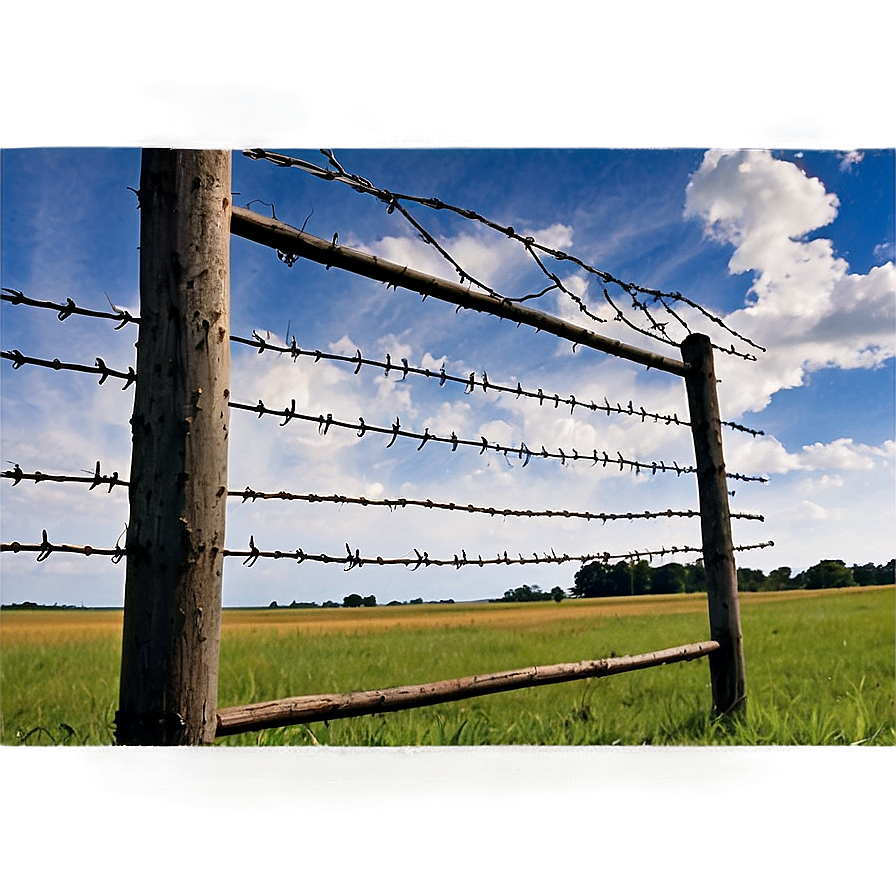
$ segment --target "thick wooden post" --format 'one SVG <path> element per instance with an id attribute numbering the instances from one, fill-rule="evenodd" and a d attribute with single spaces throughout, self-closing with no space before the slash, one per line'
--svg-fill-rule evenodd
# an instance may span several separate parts
<path id="1" fill-rule="evenodd" d="M 711 638 L 720 644 L 720 649 L 711 654 L 709 659 L 714 709 L 720 715 L 730 715 L 744 711 L 746 698 L 744 661 L 735 560 L 730 522 L 726 473 L 723 455 L 721 424 L 712 349 L 709 338 L 702 334 L 690 334 L 681 345 L 682 359 L 691 367 L 685 378 L 696 458 L 704 566 L 706 577 Z"/>
<path id="2" fill-rule="evenodd" d="M 137 381 L 132 425 L 133 447 L 129 494 L 130 510 L 119 708 L 116 719 L 116 743 L 131 745 L 195 745 L 212 742 L 215 736 L 222 572 L 225 529 L 229 411 L 229 258 L 231 199 L 231 159 L 228 151 L 151 150 L 143 151 L 139 198 L 141 213 L 140 279 L 141 317 L 137 358 Z"/>

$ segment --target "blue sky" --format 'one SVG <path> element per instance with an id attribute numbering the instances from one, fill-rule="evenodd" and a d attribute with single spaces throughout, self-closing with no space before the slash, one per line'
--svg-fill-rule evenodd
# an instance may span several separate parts
<path id="1" fill-rule="evenodd" d="M 33 3 L 10 0 L 0 7 L 0 251 L 0 282 L 36 298 L 138 309 L 138 265 L 140 146 L 212 142 L 234 147 L 234 200 L 277 217 L 325 237 L 450 277 L 399 220 L 371 197 L 239 155 L 239 147 L 259 145 L 326 164 L 316 147 L 331 146 L 346 167 L 380 186 L 469 207 L 637 284 L 684 293 L 768 348 L 757 363 L 718 357 L 723 416 L 768 433 L 762 439 L 725 431 L 728 469 L 770 478 L 768 485 L 738 483 L 732 509 L 764 514 L 767 522 L 735 521 L 735 542 L 775 541 L 776 548 L 739 554 L 741 566 L 803 568 L 823 558 L 882 563 L 893 555 L 894 315 L 894 6 L 879 2 L 721 3 Z M 270 331 L 272 341 L 294 334 L 300 346 L 383 360 L 387 355 L 462 376 L 485 370 L 493 381 L 686 416 L 682 383 L 512 326 L 301 262 L 289 269 L 269 250 L 232 240 L 232 332 Z M 331 432 L 232 412 L 231 487 L 441 500 L 518 508 L 622 512 L 695 507 L 695 487 L 689 477 L 601 474 L 582 466 L 458 451 Z M 396 416 L 419 431 L 589 451 L 596 447 L 640 459 L 688 462 L 692 451 L 684 428 L 539 407 L 535 403 L 373 372 L 234 349 L 233 392 L 238 400 L 288 405 L 389 427 Z M 368 555 L 539 553 L 616 553 L 698 542 L 695 520 L 610 523 L 508 519 L 435 511 L 233 502 L 228 518 L 228 545 L 339 554 L 346 542 Z M 89 376 L 23 368 L 0 365 L 0 447 L 4 464 L 70 474 L 94 467 L 128 473 L 131 392 Z M 577 564 L 477 569 L 386 570 L 260 560 L 251 570 L 230 559 L 225 574 L 224 605 L 336 599 L 355 591 L 389 600 L 495 597 L 519 583 L 571 586 Z M 127 496 L 78 486 L 2 482 L 1 540 L 37 541 L 45 528 L 53 541 L 112 546 L 127 523 Z M 1 304 L 1 348 L 91 365 L 97 355 L 119 370 L 133 363 L 136 330 Z M 100 558 L 12 556 L 2 555 L 0 599 L 121 606 L 124 569 Z M 537 280 L 509 244 L 447 215 L 423 211 L 419 217 L 470 269 L 500 289 L 532 291 Z M 577 312 L 550 293 L 534 305 L 574 321 Z M 564 269 L 592 305 L 600 290 Z M 601 331 L 637 343 L 637 333 L 609 325 Z"/>
<path id="2" fill-rule="evenodd" d="M 626 281 L 688 296 L 767 349 L 756 363 L 718 355 L 722 416 L 768 433 L 761 438 L 725 431 L 728 470 L 770 477 L 768 484 L 738 483 L 731 509 L 764 514 L 767 522 L 734 521 L 735 543 L 775 542 L 775 548 L 739 554 L 740 566 L 802 569 L 823 558 L 882 563 L 893 555 L 894 316 L 894 156 L 892 150 L 766 151 L 523 149 L 335 149 L 342 166 L 383 188 L 448 201 L 540 239 Z M 487 371 L 490 381 L 534 389 L 688 416 L 681 381 L 503 323 L 302 261 L 288 268 L 270 251 L 234 237 L 232 244 L 232 329 L 236 336 L 268 331 L 273 342 L 294 334 L 301 348 L 398 360 L 460 376 Z M 386 437 L 317 432 L 317 426 L 295 421 L 288 426 L 233 410 L 230 488 L 442 500 L 498 507 L 616 512 L 695 508 L 692 477 L 646 477 L 545 460 L 521 461 L 410 441 L 385 450 Z M 607 451 L 642 460 L 691 461 L 686 429 L 541 406 L 535 402 L 392 375 L 324 361 L 297 360 L 233 346 L 234 399 L 283 408 L 295 397 L 299 411 L 390 427 L 397 415 L 409 429 L 516 444 Z M 139 219 L 133 188 L 139 184 L 140 154 L 136 149 L 21 149 L 2 153 L 2 284 L 38 298 L 107 308 L 106 298 L 137 313 Z M 425 510 L 231 501 L 227 546 L 244 549 L 251 534 L 260 548 L 341 554 L 346 541 L 364 556 L 452 555 L 624 552 L 700 542 L 695 520 L 610 523 L 507 519 Z M 13 367 L 2 362 L 2 460 L 30 470 L 76 474 L 95 465 L 127 475 L 131 392 L 89 376 Z M 225 570 L 225 605 L 338 599 L 354 591 L 387 600 L 488 598 L 523 583 L 570 588 L 578 564 L 410 571 L 262 560 L 249 570 L 231 558 Z M 234 201 L 301 227 L 312 233 L 444 276 L 453 276 L 402 220 L 369 195 L 233 153 Z M 126 496 L 77 486 L 6 482 L 2 494 L 2 540 L 36 541 L 45 527 L 54 542 L 112 546 L 128 522 Z M 136 330 L 2 304 L 2 348 L 91 365 L 97 355 L 120 370 L 133 363 Z M 53 556 L 46 561 L 3 555 L 3 600 L 121 605 L 124 569 L 99 558 Z M 471 273 L 506 292 L 536 291 L 540 275 L 510 241 L 446 213 L 422 209 L 418 218 Z M 597 311 L 602 301 L 598 283 L 559 265 L 557 271 Z M 588 326 L 573 305 L 550 293 L 531 305 Z M 597 330 L 677 357 L 677 350 L 610 323 Z M 325 166 L 316 148 L 285 151 Z M 710 324 L 707 332 L 724 346 L 733 340 Z"/>

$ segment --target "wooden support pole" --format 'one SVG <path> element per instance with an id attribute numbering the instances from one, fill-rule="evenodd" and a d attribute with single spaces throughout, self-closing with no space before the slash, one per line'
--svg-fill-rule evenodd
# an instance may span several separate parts
<path id="1" fill-rule="evenodd" d="M 150 150 L 143 150 L 139 197 L 141 213 L 140 282 L 141 306 L 134 411 L 131 421 L 133 442 L 129 495 L 130 511 L 119 706 L 115 721 L 118 745 L 195 745 L 212 742 L 215 735 L 228 446 L 231 159 L 229 151 Z"/>
<path id="2" fill-rule="evenodd" d="M 675 647 L 644 654 L 528 668 L 415 685 L 410 685 L 370 691 L 297 697 L 217 710 L 217 736 L 221 737 L 256 730 L 389 712 L 455 701 L 512 690 L 584 679 L 605 677 L 629 671 L 696 659 L 717 650 L 719 646 L 714 640 Z"/>
<path id="3" fill-rule="evenodd" d="M 721 648 L 710 656 L 710 669 L 714 709 L 718 715 L 732 715 L 744 711 L 746 702 L 745 669 L 739 607 L 736 568 L 731 529 L 719 407 L 711 342 L 707 336 L 695 333 L 688 336 L 681 345 L 682 358 L 691 368 L 685 378 L 695 452 L 704 563 L 708 596 L 710 636 Z"/>
<path id="4" fill-rule="evenodd" d="M 265 217 L 248 209 L 233 208 L 231 225 L 233 234 L 283 252 L 358 274 L 391 286 L 400 287 L 469 309 L 493 314 L 499 317 L 551 333 L 568 341 L 680 376 L 686 375 L 687 365 L 678 360 L 623 343 L 570 323 L 562 319 L 521 304 L 498 298 L 451 281 L 420 272 L 392 262 L 314 236 L 275 219 Z"/>

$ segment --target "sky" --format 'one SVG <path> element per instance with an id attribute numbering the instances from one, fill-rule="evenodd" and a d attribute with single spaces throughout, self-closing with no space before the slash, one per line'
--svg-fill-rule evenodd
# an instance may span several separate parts
<path id="1" fill-rule="evenodd" d="M 764 515 L 765 521 L 733 520 L 735 545 L 773 542 L 775 547 L 738 553 L 738 566 L 799 571 L 823 559 L 886 563 L 894 544 L 894 154 L 892 150 L 333 148 L 340 165 L 381 188 L 449 202 L 583 260 L 621 280 L 686 297 L 765 350 L 760 352 L 704 316 L 690 313 L 691 327 L 758 360 L 715 352 L 722 417 L 766 435 L 724 430 L 727 470 L 769 482 L 732 481 L 731 511 Z M 395 362 L 508 386 L 688 417 L 681 379 L 481 315 L 306 261 L 287 266 L 270 250 L 234 236 L 231 251 L 232 333 L 344 356 Z M 440 501 L 499 508 L 614 513 L 696 509 L 694 476 L 624 470 L 437 444 L 336 429 L 231 411 L 230 488 Z M 410 431 L 518 446 L 687 465 L 694 459 L 688 428 L 475 389 L 350 363 L 289 357 L 233 345 L 233 400 L 302 413 L 389 428 L 397 418 Z M 1 153 L 2 285 L 36 298 L 107 310 L 110 302 L 139 314 L 138 273 L 140 152 L 135 148 L 21 148 Z M 431 557 L 626 554 L 700 544 L 697 519 L 614 521 L 494 516 L 437 510 L 230 499 L 226 546 L 325 554 L 344 557 L 346 544 L 365 557 Z M 128 477 L 132 391 L 88 376 L 2 362 L 2 459 L 6 468 L 78 475 L 95 467 Z M 580 563 L 448 568 L 361 567 L 262 558 L 251 569 L 232 557 L 225 563 L 224 606 L 335 600 L 353 592 L 388 600 L 482 600 L 522 584 L 570 589 Z M 233 201 L 347 246 L 453 280 L 456 274 L 402 217 L 370 195 L 233 151 Z M 122 538 L 128 515 L 126 493 L 73 484 L 2 483 L 2 541 L 38 542 L 44 528 L 53 542 L 110 547 Z M 0 312 L 3 349 L 92 366 L 97 356 L 120 371 L 135 363 L 136 329 L 4 303 Z M 101 557 L 5 555 L 2 568 L 2 601 L 122 606 L 124 569 Z M 466 272 L 508 296 L 540 292 L 546 281 L 518 243 L 455 214 L 406 206 Z M 556 289 L 526 304 L 602 333 L 677 358 L 678 350 L 611 319 L 600 280 L 570 264 L 551 260 L 549 266 L 604 324 L 588 318 Z M 318 148 L 267 147 L 326 167 Z M 668 332 L 675 343 L 686 334 L 671 318 Z M 693 552 L 664 560 L 695 561 Z"/>
<path id="2" fill-rule="evenodd" d="M 825 557 L 882 564 L 893 554 L 893 162 L 887 38 L 892 12 L 860 3 L 835 23 L 763 1 L 730 18 L 700 0 L 651 10 L 554 8 L 554 15 L 531 18 L 460 2 L 431 29 L 402 2 L 342 10 L 352 28 L 314 28 L 295 8 L 233 24 L 163 0 L 139 29 L 128 28 L 103 0 L 90 1 L 75 14 L 63 7 L 49 17 L 24 7 L 9 12 L 5 65 L 30 77 L 3 82 L 0 126 L 1 283 L 41 298 L 72 296 L 85 305 L 137 307 L 138 218 L 139 145 L 285 148 L 322 165 L 317 147 L 333 147 L 345 167 L 389 189 L 442 198 L 534 234 L 621 278 L 683 294 L 718 313 L 767 349 L 756 363 L 719 357 L 723 416 L 769 434 L 760 439 L 725 431 L 728 468 L 770 476 L 768 485 L 739 484 L 732 509 L 764 514 L 767 522 L 734 521 L 738 544 L 775 540 L 776 548 L 739 554 L 742 566 L 803 568 Z M 287 269 L 272 252 L 233 240 L 233 332 L 249 335 L 253 329 L 383 360 L 386 352 L 463 375 L 486 369 L 490 379 L 664 411 L 683 407 L 681 383 L 537 335 L 301 263 Z M 386 444 L 382 437 L 327 434 L 294 420 L 287 428 L 234 411 L 231 486 L 457 500 L 609 512 L 694 506 L 693 484 L 667 476 L 595 475 L 579 465 L 544 462 L 512 467 L 498 456 Z M 287 361 L 234 348 L 234 384 L 248 400 L 287 405 L 293 397 L 389 427 L 393 420 L 521 441 L 540 438 L 557 447 L 605 448 L 652 460 L 678 460 L 690 454 L 683 429 L 534 408 L 532 403 L 380 376 L 340 366 Z M 597 525 L 554 520 L 501 520 L 429 511 L 267 504 L 230 508 L 228 545 L 341 552 L 345 542 L 373 556 L 505 551 L 620 552 L 694 541 L 695 522 Z M 2 463 L 49 470 L 128 469 L 130 393 L 87 376 L 11 366 L 0 363 Z M 523 582 L 571 587 L 576 564 L 457 570 L 351 570 L 262 560 L 250 569 L 228 560 L 224 603 L 337 599 L 354 590 L 387 600 L 491 598 Z M 424 267 L 438 263 L 375 199 L 234 153 L 234 199 L 326 237 Z M 113 545 L 128 522 L 125 494 L 100 495 L 77 486 L 0 482 L 1 538 L 37 541 L 43 528 L 56 541 Z M 121 605 L 123 569 L 98 558 L 53 556 L 44 562 L 3 555 L 1 599 Z M 1 304 L 2 347 L 126 366 L 133 357 L 133 333 Z M 485 279 L 524 289 L 536 279 L 505 242 L 442 214 L 420 216 Z M 809 76 L 835 45 L 838 77 L 815 83 Z M 83 15 L 103 23 L 115 41 L 101 29 L 70 36 Z M 253 64 L 220 64 L 221 45 Z M 538 306 L 574 318 L 550 293 Z M 750 155 L 692 147 L 755 147 Z M 152 65 L 159 45 L 166 46 L 166 65 Z"/>

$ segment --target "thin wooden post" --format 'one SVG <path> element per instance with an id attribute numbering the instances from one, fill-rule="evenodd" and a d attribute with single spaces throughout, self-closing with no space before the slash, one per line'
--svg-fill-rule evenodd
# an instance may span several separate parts
<path id="1" fill-rule="evenodd" d="M 722 433 L 712 347 L 708 336 L 694 333 L 688 336 L 681 345 L 682 358 L 690 369 L 685 378 L 695 451 L 704 564 L 707 583 L 710 637 L 721 645 L 709 658 L 714 709 L 717 714 L 729 716 L 744 711 L 746 702 L 745 669 L 739 607 L 736 569 L 730 521 L 726 473 L 723 455 Z"/>
<path id="2" fill-rule="evenodd" d="M 143 151 L 139 198 L 141 212 L 140 283 L 141 301 L 135 403 L 131 421 L 133 442 L 129 495 L 130 511 L 119 707 L 116 719 L 116 743 L 131 745 L 197 745 L 215 740 L 222 574 L 226 504 L 229 409 L 229 276 L 231 192 L 230 152 L 151 149 Z"/>

